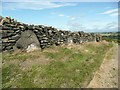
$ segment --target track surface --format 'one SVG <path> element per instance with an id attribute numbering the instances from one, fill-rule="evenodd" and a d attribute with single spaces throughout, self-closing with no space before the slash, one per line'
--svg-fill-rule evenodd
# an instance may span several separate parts
<path id="1" fill-rule="evenodd" d="M 118 58 L 120 58 L 120 51 L 118 53 L 118 49 L 120 50 L 120 45 L 119 48 L 117 44 L 114 44 L 114 47 L 108 50 L 110 51 L 106 52 L 106 54 L 102 64 L 101 65 L 99 70 L 97 71 L 96 72 L 93 79 L 91 81 L 88 86 L 88 88 L 118 88 Z M 110 58 L 107 58 L 108 54 L 109 56 L 111 52 L 112 54 Z M 119 76 L 120 74 L 120 70 L 119 71 Z M 120 64 L 119 67 L 120 68 Z"/>

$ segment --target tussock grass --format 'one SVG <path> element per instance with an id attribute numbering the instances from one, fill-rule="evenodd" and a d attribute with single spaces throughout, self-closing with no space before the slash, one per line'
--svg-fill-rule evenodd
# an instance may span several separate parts
<path id="1" fill-rule="evenodd" d="M 103 42 L 101 42 L 98 44 L 94 44 L 94 42 L 92 43 L 90 43 L 83 45 L 83 48 L 79 48 L 78 49 L 79 45 L 75 46 L 74 44 L 72 48 L 68 48 L 67 46 L 57 46 L 59 47 L 53 46 L 49 48 L 48 48 L 42 52 L 38 51 L 36 51 L 28 53 L 23 53 L 15 55 L 3 55 L 3 59 L 4 63 L 8 65 L 7 67 L 3 63 L 3 74 L 2 72 L 3 78 L 3 87 L 8 88 L 12 87 L 13 88 L 17 87 L 18 88 L 75 88 L 86 87 L 87 85 L 93 77 L 93 73 L 99 68 L 105 55 L 109 48 L 113 47 L 112 43 L 107 44 Z M 48 65 L 40 64 L 34 65 L 34 63 L 29 69 L 25 69 L 27 68 L 21 66 L 21 63 L 27 61 L 28 57 L 30 60 L 30 57 L 33 64 L 35 61 L 34 58 L 39 57 L 41 60 L 40 55 L 44 55 L 46 59 L 49 59 L 50 63 L 46 64 Z M 18 65 L 11 63 L 10 65 L 10 60 L 11 62 L 14 58 L 17 61 L 21 61 Z M 50 49 L 57 50 L 57 52 L 49 52 Z M 33 53 L 37 53 L 36 52 L 38 53 L 34 55 Z"/>

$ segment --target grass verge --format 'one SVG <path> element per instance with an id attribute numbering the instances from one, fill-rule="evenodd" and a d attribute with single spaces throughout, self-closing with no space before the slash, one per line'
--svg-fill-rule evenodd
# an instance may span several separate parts
<path id="1" fill-rule="evenodd" d="M 38 51 L 35 51 L 30 53 L 23 53 L 15 55 L 9 54 L 11 55 L 4 55 L 3 53 L 3 63 L 4 63 L 2 67 L 3 73 L 2 71 L 3 83 L 3 88 L 11 88 L 9 87 L 16 88 L 75 88 L 86 87 L 89 82 L 92 78 L 93 77 L 93 73 L 99 68 L 105 55 L 109 48 L 113 47 L 112 43 L 109 43 L 101 42 L 97 44 L 93 42 L 94 43 L 90 43 L 83 45 L 72 45 L 71 48 L 67 48 L 70 46 L 60 46 L 56 47 L 52 46 L 52 48 L 48 48 L 42 52 Z M 46 59 L 50 61 L 50 63 L 45 65 L 41 64 L 33 64 L 28 70 L 27 68 L 22 66 L 23 63 L 28 61 L 28 57 L 31 62 L 32 63 L 36 62 L 35 59 L 39 57 L 39 60 L 44 58 L 40 58 L 41 53 L 44 57 L 45 56 Z M 51 49 L 58 51 L 56 52 L 51 52 L 52 50 Z M 13 63 L 15 62 L 17 62 L 18 63 Z M 33 54 L 36 53 L 37 52 L 37 54 Z"/>

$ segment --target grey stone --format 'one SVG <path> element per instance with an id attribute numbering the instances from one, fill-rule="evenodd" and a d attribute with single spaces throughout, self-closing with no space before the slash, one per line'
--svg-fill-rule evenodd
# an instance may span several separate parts
<path id="1" fill-rule="evenodd" d="M 34 45 L 34 47 L 39 48 L 40 46 L 40 44 L 36 36 L 32 31 L 29 30 L 27 31 L 22 32 L 21 37 L 16 43 L 13 49 L 14 49 L 14 51 L 18 50 L 19 49 L 25 49 L 25 51 L 28 47 L 30 49 L 29 45 Z M 32 48 L 33 48 L 33 47 L 32 46 Z"/>

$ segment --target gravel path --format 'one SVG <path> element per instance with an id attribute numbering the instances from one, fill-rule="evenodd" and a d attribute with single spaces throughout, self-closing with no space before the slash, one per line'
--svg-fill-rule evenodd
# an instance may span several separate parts
<path id="1" fill-rule="evenodd" d="M 114 44 L 114 47 L 112 48 L 107 52 L 102 64 L 101 65 L 100 69 L 95 73 L 94 78 L 93 78 L 88 86 L 88 88 L 118 88 L 118 45 Z M 108 60 L 107 56 L 111 53 L 113 53 L 113 54 Z"/>

